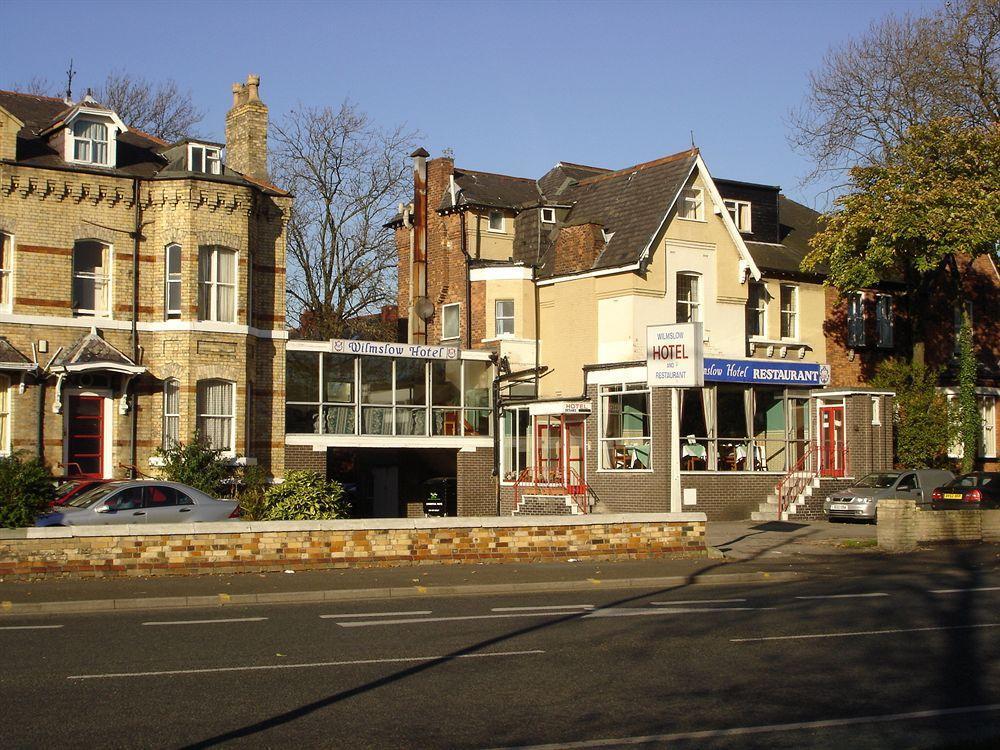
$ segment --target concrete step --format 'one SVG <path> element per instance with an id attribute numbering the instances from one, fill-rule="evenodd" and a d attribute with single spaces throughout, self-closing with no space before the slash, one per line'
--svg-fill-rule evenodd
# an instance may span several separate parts
<path id="1" fill-rule="evenodd" d="M 756 521 L 775 521 L 780 520 L 776 509 L 773 511 L 755 511 L 751 512 L 751 520 Z"/>

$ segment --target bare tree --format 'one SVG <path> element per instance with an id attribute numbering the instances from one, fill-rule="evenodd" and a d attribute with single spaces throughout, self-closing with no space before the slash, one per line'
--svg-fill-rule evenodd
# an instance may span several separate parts
<path id="1" fill-rule="evenodd" d="M 103 85 L 94 91 L 93 95 L 96 100 L 115 111 L 127 125 L 137 128 L 169 142 L 191 135 L 193 127 L 203 119 L 204 113 L 194 105 L 190 91 L 181 91 L 177 83 L 171 79 L 155 83 L 121 70 L 110 72 Z"/>
<path id="2" fill-rule="evenodd" d="M 308 335 L 332 338 L 350 334 L 363 321 L 373 322 L 382 305 L 395 303 L 396 258 L 393 231 L 384 227 L 408 192 L 410 173 L 406 158 L 416 135 L 402 127 L 384 131 L 348 101 L 338 109 L 322 108 L 294 110 L 272 127 L 272 175 L 294 195 L 294 207 L 287 231 L 288 276 L 287 285 L 289 318 Z"/>
<path id="3" fill-rule="evenodd" d="M 807 180 L 840 175 L 850 166 L 879 164 L 886 148 L 898 142 L 910 126 L 945 117 L 956 117 L 971 126 L 983 126 L 1000 120 L 1000 0 L 952 0 L 925 17 L 891 16 L 873 24 L 866 34 L 830 51 L 817 71 L 810 75 L 809 90 L 802 106 L 789 114 L 790 145 L 811 157 L 814 167 Z"/>
<path id="4" fill-rule="evenodd" d="M 53 97 L 63 94 L 57 89 L 59 88 L 44 76 L 34 75 L 26 82 L 18 82 L 13 85 L 13 90 L 22 93 L 45 97 Z"/>

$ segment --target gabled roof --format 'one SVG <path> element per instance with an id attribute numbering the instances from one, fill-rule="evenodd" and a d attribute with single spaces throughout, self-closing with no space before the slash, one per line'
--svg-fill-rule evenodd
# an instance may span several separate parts
<path id="1" fill-rule="evenodd" d="M 77 340 L 73 345 L 59 354 L 52 363 L 52 369 L 68 372 L 93 371 L 109 371 L 133 374 L 145 373 L 145 368 L 140 366 L 104 339 L 94 328 L 91 332 Z"/>
<path id="2" fill-rule="evenodd" d="M 33 370 L 38 366 L 15 347 L 4 337 L 0 337 L 0 371 L 7 370 L 28 371 Z"/>

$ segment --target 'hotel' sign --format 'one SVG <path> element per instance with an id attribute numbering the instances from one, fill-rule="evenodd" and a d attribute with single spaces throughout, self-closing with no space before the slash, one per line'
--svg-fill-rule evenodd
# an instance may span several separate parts
<path id="1" fill-rule="evenodd" d="M 460 354 L 460 348 L 452 346 L 438 346 L 356 340 L 332 339 L 331 342 L 334 353 L 392 357 L 400 357 L 441 360 L 451 360 L 458 359 Z"/>
<path id="2" fill-rule="evenodd" d="M 704 385 L 703 323 L 684 323 L 678 324 L 647 326 L 647 382 L 650 387 L 668 387 L 679 388 L 700 387 Z"/>

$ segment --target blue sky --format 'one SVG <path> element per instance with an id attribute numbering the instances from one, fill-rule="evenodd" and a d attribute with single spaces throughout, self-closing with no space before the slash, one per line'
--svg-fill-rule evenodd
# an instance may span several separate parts
<path id="1" fill-rule="evenodd" d="M 786 113 L 801 102 L 809 76 L 829 47 L 860 33 L 885 13 L 925 10 L 934 4 L 920 0 L 781 2 L 456 2 L 156 2 L 4 2 L 0 3 L 0 27 L 7 29 L 0 50 L 0 89 L 40 76 L 61 84 L 71 56 L 77 70 L 76 93 L 99 84 L 110 68 L 124 68 L 151 79 L 173 77 L 206 112 L 201 135 L 221 139 L 231 84 L 254 71 L 262 76 L 261 93 L 274 118 L 296 106 L 337 105 L 347 96 L 383 125 L 405 124 L 424 133 L 423 144 L 434 156 L 450 146 L 460 166 L 523 176 L 539 176 L 559 160 L 620 168 L 687 148 L 692 130 L 713 175 L 781 185 L 789 196 L 823 208 L 820 186 L 799 186 L 809 164 L 786 145 Z"/>

